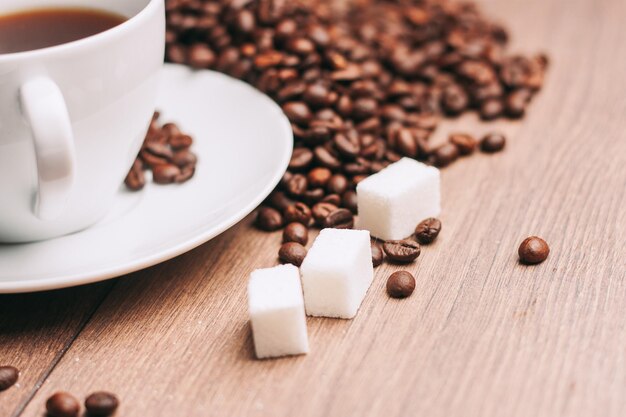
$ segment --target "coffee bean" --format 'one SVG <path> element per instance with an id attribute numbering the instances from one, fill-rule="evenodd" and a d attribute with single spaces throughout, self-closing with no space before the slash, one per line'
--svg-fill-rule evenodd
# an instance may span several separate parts
<path id="1" fill-rule="evenodd" d="M 520 89 L 513 92 L 508 95 L 505 101 L 505 110 L 508 117 L 514 118 L 518 118 L 522 117 L 525 113 L 526 108 L 530 100 L 532 93 L 527 89 Z"/>
<path id="2" fill-rule="evenodd" d="M 313 160 L 313 153 L 310 149 L 306 148 L 294 148 L 289 164 L 289 169 L 298 170 L 307 167 Z"/>
<path id="3" fill-rule="evenodd" d="M 191 178 L 192 178 L 195 173 L 195 167 L 193 166 L 185 166 L 180 169 L 180 173 L 174 177 L 174 182 L 177 183 L 182 183 L 187 181 Z"/>
<path id="4" fill-rule="evenodd" d="M 142 189 L 145 185 L 146 182 L 145 177 L 143 170 L 143 164 L 140 159 L 136 159 L 131 169 L 127 175 L 125 179 L 125 185 L 131 190 L 136 191 Z"/>
<path id="5" fill-rule="evenodd" d="M 352 116 L 359 120 L 365 119 L 375 115 L 378 109 L 378 104 L 376 100 L 371 98 L 359 98 L 353 102 Z"/>
<path id="6" fill-rule="evenodd" d="M 178 134 L 180 135 L 171 136 L 168 141 L 168 142 L 172 149 L 179 150 L 189 148 L 193 144 L 193 140 L 191 136 L 182 134 Z"/>
<path id="7" fill-rule="evenodd" d="M 440 220 L 435 218 L 427 218 L 418 224 L 415 230 L 415 236 L 421 244 L 428 244 L 434 241 L 440 233 L 442 225 Z"/>
<path id="8" fill-rule="evenodd" d="M 443 94 L 442 103 L 443 108 L 446 113 L 453 116 L 457 115 L 466 110 L 469 104 L 469 98 L 466 92 L 459 86 L 455 85 L 451 85 L 445 89 Z"/>
<path id="9" fill-rule="evenodd" d="M 195 44 L 189 48 L 188 53 L 188 63 L 191 67 L 199 69 L 209 68 L 215 63 L 216 59 L 214 52 L 207 46 L 203 44 Z"/>
<path id="10" fill-rule="evenodd" d="M 477 142 L 475 138 L 468 134 L 453 134 L 449 136 L 449 141 L 457 147 L 459 154 L 464 156 L 473 153 L 477 146 Z"/>
<path id="11" fill-rule="evenodd" d="M 390 261 L 401 263 L 408 263 L 414 261 L 420 254 L 420 246 L 416 241 L 408 240 L 404 240 L 386 241 L 383 245 L 384 251 Z"/>
<path id="12" fill-rule="evenodd" d="M 329 104 L 330 96 L 330 92 L 328 88 L 324 85 L 320 83 L 315 83 L 308 86 L 304 92 L 303 98 L 310 106 L 319 107 L 324 105 Z"/>
<path id="13" fill-rule="evenodd" d="M 309 123 L 313 116 L 310 110 L 306 104 L 302 102 L 288 102 L 283 105 L 283 110 L 290 121 L 299 125 L 305 126 Z"/>
<path id="14" fill-rule="evenodd" d="M 260 229 L 266 231 L 273 231 L 279 229 L 283 224 L 283 218 L 280 212 L 273 208 L 269 207 L 261 207 L 258 211 L 256 221 L 256 226 Z"/>
<path id="15" fill-rule="evenodd" d="M 307 180 L 305 176 L 301 174 L 294 174 L 290 180 L 288 181 L 286 191 L 291 195 L 296 197 L 302 195 L 306 190 L 308 186 Z"/>
<path id="16" fill-rule="evenodd" d="M 180 168 L 187 166 L 195 166 L 197 162 L 197 158 L 195 154 L 186 149 L 184 149 L 175 153 L 172 159 L 173 163 Z"/>
<path id="17" fill-rule="evenodd" d="M 284 212 L 284 219 L 286 223 L 290 223 L 295 222 L 301 223 L 306 226 L 308 226 L 312 218 L 312 214 L 310 208 L 305 204 L 300 202 L 296 202 L 296 203 L 286 208 Z"/>
<path id="18" fill-rule="evenodd" d="M 283 231 L 283 242 L 296 242 L 302 245 L 306 245 L 308 241 L 308 228 L 301 223 L 294 222 L 288 224 Z"/>
<path id="19" fill-rule="evenodd" d="M 457 159 L 459 155 L 459 149 L 453 143 L 447 143 L 435 149 L 433 156 L 435 165 L 439 167 L 445 167 L 449 165 Z"/>
<path id="20" fill-rule="evenodd" d="M 349 190 L 343 194 L 342 199 L 342 206 L 350 210 L 353 214 L 357 214 L 358 207 L 357 200 L 357 195 L 355 191 Z"/>
<path id="21" fill-rule="evenodd" d="M 480 106 L 480 118 L 487 121 L 496 119 L 502 116 L 504 112 L 504 106 L 501 100 L 497 98 L 493 98 L 484 101 Z"/>
<path id="22" fill-rule="evenodd" d="M 276 209 L 280 212 L 284 212 L 286 208 L 294 204 L 295 202 L 286 196 L 284 192 L 280 191 L 274 191 L 268 197 L 264 203 Z"/>
<path id="23" fill-rule="evenodd" d="M 396 147 L 399 152 L 404 156 L 413 157 L 417 156 L 418 149 L 416 141 L 410 129 L 402 128 L 397 132 L 396 139 Z"/>
<path id="24" fill-rule="evenodd" d="M 488 133 L 481 141 L 480 146 L 482 151 L 488 153 L 492 153 L 501 151 L 505 146 L 506 140 L 505 136 L 499 133 Z"/>
<path id="25" fill-rule="evenodd" d="M 181 174 L 181 170 L 176 165 L 168 163 L 152 166 L 153 178 L 154 182 L 158 184 L 169 184 L 174 182 L 176 177 Z"/>
<path id="26" fill-rule="evenodd" d="M 16 383 L 19 377 L 19 373 L 18 369 L 12 366 L 0 366 L 0 392 L 6 390 L 12 386 Z"/>
<path id="27" fill-rule="evenodd" d="M 57 392 L 49 398 L 46 403 L 46 408 L 47 412 L 50 417 L 74 417 L 78 416 L 80 409 L 80 404 L 77 399 L 70 394 L 65 392 Z"/>
<path id="28" fill-rule="evenodd" d="M 527 264 L 537 264 L 546 260 L 550 252 L 550 249 L 546 241 L 539 237 L 535 236 L 532 236 L 525 239 L 520 245 L 518 251 L 520 262 Z"/>
<path id="29" fill-rule="evenodd" d="M 329 203 L 338 207 L 341 205 L 341 197 L 337 194 L 328 194 L 320 201 L 322 202 Z"/>
<path id="30" fill-rule="evenodd" d="M 411 273 L 407 271 L 396 271 L 389 276 L 386 286 L 387 292 L 392 298 L 398 298 L 400 299 L 408 297 L 412 294 L 415 288 L 416 284 L 415 279 Z"/>
<path id="31" fill-rule="evenodd" d="M 287 263 L 292 264 L 299 267 L 303 261 L 306 256 L 307 252 L 306 248 L 302 244 L 295 242 L 286 242 L 288 243 L 283 243 L 279 250 L 279 258 L 282 263 Z"/>
<path id="32" fill-rule="evenodd" d="M 325 224 L 325 221 L 329 214 L 337 210 L 339 206 L 326 202 L 321 202 L 316 204 L 312 208 L 312 215 L 317 225 L 322 226 Z"/>
<path id="33" fill-rule="evenodd" d="M 325 187 L 328 182 L 332 176 L 332 172 L 327 168 L 322 167 L 318 167 L 313 169 L 308 173 L 307 178 L 308 182 L 311 187 Z"/>
<path id="34" fill-rule="evenodd" d="M 339 152 L 341 154 L 350 158 L 356 157 L 359 153 L 360 149 L 358 138 L 354 139 L 349 139 L 351 138 L 342 133 L 337 133 L 334 137 L 333 141 L 335 145 L 335 147 Z"/>
<path id="35" fill-rule="evenodd" d="M 372 262 L 374 267 L 381 265 L 384 259 L 384 256 L 383 251 L 379 245 L 375 243 L 371 243 Z"/>
<path id="36" fill-rule="evenodd" d="M 88 415 L 93 416 L 105 417 L 113 414 L 119 406 L 119 400 L 114 394 L 102 391 L 103 392 L 94 392 L 87 397 L 85 401 L 85 405 Z"/>
<path id="37" fill-rule="evenodd" d="M 348 182 L 347 178 L 343 175 L 339 174 L 334 174 L 330 179 L 327 184 L 327 191 L 332 194 L 337 194 L 341 195 L 345 192 L 348 186 Z"/>
<path id="38" fill-rule="evenodd" d="M 319 164 L 332 170 L 340 169 L 341 165 L 341 161 L 336 156 L 323 146 L 317 146 L 314 150 L 314 154 L 316 159 Z"/>
<path id="39" fill-rule="evenodd" d="M 325 228 L 348 229 L 352 229 L 354 225 L 354 218 L 352 213 L 348 209 L 340 208 L 333 211 L 326 216 L 323 222 L 323 227 Z"/>

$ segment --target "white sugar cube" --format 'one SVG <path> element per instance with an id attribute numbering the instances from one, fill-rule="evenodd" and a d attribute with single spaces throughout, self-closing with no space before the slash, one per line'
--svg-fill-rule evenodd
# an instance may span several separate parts
<path id="1" fill-rule="evenodd" d="M 349 319 L 355 316 L 373 279 L 373 270 L 370 237 L 369 232 L 364 230 L 323 229 L 319 234 L 301 265 L 302 282 L 304 294 L 306 313 L 313 316 L 336 317 Z"/>
<path id="2" fill-rule="evenodd" d="M 438 169 L 409 158 L 404 158 L 377 173 L 359 182 L 357 186 L 358 227 L 369 230 L 372 235 L 383 240 L 393 240 L 406 238 L 412 234 L 418 223 L 429 217 L 437 217 L 440 213 L 440 174 Z"/>
<path id="3" fill-rule="evenodd" d="M 265 358 L 306 353 L 309 350 L 302 290 L 298 268 L 292 265 L 281 265 L 271 268 L 255 270 L 251 273 L 248 288 L 249 311 L 256 354 L 257 358 Z"/>

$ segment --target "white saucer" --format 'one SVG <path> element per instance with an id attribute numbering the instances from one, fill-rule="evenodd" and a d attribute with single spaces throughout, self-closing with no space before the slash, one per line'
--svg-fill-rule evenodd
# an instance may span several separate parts
<path id="1" fill-rule="evenodd" d="M 290 125 L 278 106 L 270 99 L 246 84 L 221 74 L 208 71 L 195 72 L 178 65 L 165 65 L 157 108 L 161 111 L 163 121 L 174 121 L 194 137 L 194 152 L 199 156 L 195 177 L 181 185 L 162 185 L 148 184 L 141 192 L 131 192 L 121 189 L 115 206 L 109 215 L 98 224 L 82 232 L 42 242 L 12 245 L 0 245 L 0 293 L 39 291 L 90 283 L 126 274 L 164 261 L 187 251 L 209 240 L 233 225 L 247 215 L 269 194 L 280 179 L 289 162 L 293 141 Z"/>

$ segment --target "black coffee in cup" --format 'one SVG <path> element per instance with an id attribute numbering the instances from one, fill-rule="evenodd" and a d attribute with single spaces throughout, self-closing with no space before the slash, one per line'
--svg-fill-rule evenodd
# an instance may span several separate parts
<path id="1" fill-rule="evenodd" d="M 122 16 L 101 10 L 77 8 L 40 8 L 8 14 L 0 17 L 0 54 L 28 51 L 58 45 L 88 37 L 115 27 L 127 19 Z"/>

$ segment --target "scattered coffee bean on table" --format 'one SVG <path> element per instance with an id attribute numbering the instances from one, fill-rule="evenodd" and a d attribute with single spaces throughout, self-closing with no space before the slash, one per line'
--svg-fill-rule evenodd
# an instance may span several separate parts
<path id="1" fill-rule="evenodd" d="M 550 252 L 550 249 L 546 241 L 539 237 L 535 236 L 532 236 L 525 239 L 520 245 L 518 251 L 519 258 L 522 263 L 529 264 L 537 264 L 546 260 Z"/>
<path id="2" fill-rule="evenodd" d="M 301 223 L 296 222 L 292 222 L 285 227 L 283 231 L 283 243 L 292 242 L 298 243 L 302 245 L 306 245 L 308 241 L 308 228 Z"/>
<path id="3" fill-rule="evenodd" d="M 19 377 L 19 373 L 18 369 L 12 366 L 0 366 L 0 391 L 6 390 L 12 386 L 16 383 Z"/>
<path id="4" fill-rule="evenodd" d="M 108 392 L 100 391 L 102 392 L 94 392 L 87 397 L 85 401 L 85 407 L 89 416 L 100 417 L 106 417 L 111 415 L 115 412 L 119 405 L 119 401 L 116 395 Z"/>
<path id="5" fill-rule="evenodd" d="M 257 212 L 256 223 L 257 227 L 263 230 L 268 231 L 272 231 L 280 229 L 283 225 L 283 218 L 280 212 L 274 208 L 268 207 L 260 207 Z"/>
<path id="6" fill-rule="evenodd" d="M 373 266 L 376 267 L 382 264 L 384 257 L 383 251 L 379 245 L 375 243 L 371 243 L 372 260 Z"/>
<path id="7" fill-rule="evenodd" d="M 405 298 L 410 296 L 413 292 L 415 288 L 416 284 L 415 279 L 411 273 L 407 271 L 397 271 L 390 275 L 387 281 L 386 287 L 388 295 L 394 298 Z"/>
<path id="8" fill-rule="evenodd" d="M 442 227 L 441 220 L 434 218 L 427 218 L 418 224 L 415 230 L 415 236 L 419 243 L 424 244 L 428 244 L 432 242 L 436 239 L 440 232 Z"/>
<path id="9" fill-rule="evenodd" d="M 482 151 L 488 153 L 493 153 L 501 151 L 505 147 L 506 139 L 504 135 L 500 133 L 488 133 L 481 141 L 480 146 Z"/>
<path id="10" fill-rule="evenodd" d="M 66 392 L 57 392 L 47 399 L 46 408 L 47 412 L 50 417 L 74 417 L 78 416 L 80 409 L 80 402 L 73 396 Z"/>
<path id="11" fill-rule="evenodd" d="M 325 218 L 322 225 L 326 228 L 343 229 L 352 229 L 354 225 L 354 217 L 351 211 L 343 208 L 339 208 L 329 213 Z"/>
<path id="12" fill-rule="evenodd" d="M 465 156 L 473 153 L 477 146 L 477 142 L 475 138 L 468 134 L 451 134 L 449 140 L 450 142 L 457 147 L 458 151 L 461 156 Z"/>
<path id="13" fill-rule="evenodd" d="M 388 260 L 398 263 L 409 263 L 414 261 L 420 254 L 421 249 L 419 244 L 415 241 L 406 239 L 406 240 L 387 241 L 383 244 L 383 248 Z"/>
<path id="14" fill-rule="evenodd" d="M 433 146 L 431 138 L 441 119 L 477 110 L 484 119 L 523 116 L 536 92 L 541 89 L 548 62 L 546 55 L 524 56 L 507 53 L 508 34 L 506 28 L 486 18 L 475 3 L 454 1 L 312 0 L 202 2 L 179 0 L 166 0 L 166 60 L 220 71 L 250 83 L 276 101 L 290 120 L 294 136 L 294 151 L 287 172 L 275 191 L 287 194 L 290 199 L 304 203 L 313 208 L 317 203 L 326 202 L 354 211 L 353 191 L 362 180 L 405 156 L 444 167 L 471 150 L 471 144 L 457 141 L 440 147 Z M 145 151 L 146 161 L 161 161 L 164 157 Z"/>
<path id="15" fill-rule="evenodd" d="M 151 170 L 153 175 L 153 181 L 158 184 L 182 183 L 194 176 L 197 159 L 196 155 L 190 149 L 194 140 L 190 136 L 181 132 L 177 125 L 170 123 L 159 125 L 159 112 L 155 112 L 139 154 L 125 180 L 127 188 L 134 191 L 140 190 L 146 185 L 144 170 Z"/>
<path id="16" fill-rule="evenodd" d="M 295 242 L 286 242 L 280 247 L 279 252 L 279 258 L 281 262 L 286 263 L 292 264 L 296 266 L 300 266 L 307 254 L 307 250 L 302 244 Z"/>

